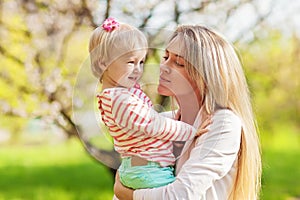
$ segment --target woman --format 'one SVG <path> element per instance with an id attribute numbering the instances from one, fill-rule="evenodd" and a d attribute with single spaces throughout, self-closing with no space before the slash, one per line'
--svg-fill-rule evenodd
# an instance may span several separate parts
<path id="1" fill-rule="evenodd" d="M 213 114 L 212 123 L 209 128 L 209 132 L 191 142 L 186 143 L 178 160 L 176 168 L 176 180 L 169 185 L 157 188 L 136 190 L 132 190 L 121 185 L 117 175 L 114 190 L 116 195 L 120 200 L 127 199 L 137 200 L 142 199 L 187 199 L 191 200 L 198 199 L 224 199 L 251 200 L 259 198 L 261 167 L 261 161 L 259 143 L 253 114 L 249 96 L 249 92 L 245 77 L 239 60 L 232 45 L 214 31 L 202 26 L 179 26 L 171 38 L 165 52 L 164 60 L 161 64 L 161 71 L 158 92 L 161 94 L 175 97 L 180 109 L 176 116 L 181 120 L 193 125 L 196 127 L 203 117 L 208 114 Z"/>

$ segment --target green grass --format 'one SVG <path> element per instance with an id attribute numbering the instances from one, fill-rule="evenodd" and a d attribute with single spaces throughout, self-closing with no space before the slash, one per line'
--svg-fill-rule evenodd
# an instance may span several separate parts
<path id="1" fill-rule="evenodd" d="M 264 166 L 262 181 L 263 186 L 262 189 L 262 199 L 271 200 L 275 200 L 300 199 L 300 151 L 294 152 L 273 150 L 269 150 L 264 152 L 263 160 Z"/>
<path id="2" fill-rule="evenodd" d="M 79 142 L 73 140 L 61 145 L 39 146 L 13 146 L 0 148 L 0 199 L 19 200 L 55 200 L 59 199 L 70 200 L 98 199 L 103 200 L 108 199 L 112 199 L 113 180 L 110 173 L 101 165 L 88 156 Z"/>
<path id="3" fill-rule="evenodd" d="M 113 193 L 113 179 L 108 170 L 89 156 L 77 140 L 72 140 L 66 143 L 57 145 L 37 146 L 24 146 L 19 145 L 7 146 L 0 146 L 0 200 L 81 200 L 111 200 Z M 261 200 L 300 200 L 300 139 L 299 131 L 290 127 L 277 127 L 276 131 L 272 134 L 263 134 L 262 140 L 263 154 L 263 166 L 262 189 Z"/>
<path id="4" fill-rule="evenodd" d="M 296 127 L 285 125 L 275 125 L 273 133 L 264 134 L 262 138 L 262 147 L 263 153 L 262 155 L 263 161 L 262 192 L 261 199 L 266 200 L 300 200 L 300 132 Z"/>

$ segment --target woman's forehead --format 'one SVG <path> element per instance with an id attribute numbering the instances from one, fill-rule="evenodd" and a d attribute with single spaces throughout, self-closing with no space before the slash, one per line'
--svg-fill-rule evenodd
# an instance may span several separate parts
<path id="1" fill-rule="evenodd" d="M 166 48 L 166 50 L 172 53 L 184 58 L 184 45 L 181 39 L 179 38 L 181 37 L 177 37 L 173 39 L 168 43 L 168 44 Z"/>

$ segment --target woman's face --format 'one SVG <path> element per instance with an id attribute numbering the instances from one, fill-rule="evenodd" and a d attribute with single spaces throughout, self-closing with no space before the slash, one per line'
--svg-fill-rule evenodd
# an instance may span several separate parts
<path id="1" fill-rule="evenodd" d="M 192 81 L 186 69 L 187 62 L 184 58 L 183 55 L 184 48 L 182 48 L 180 39 L 176 38 L 169 43 L 165 51 L 162 61 L 160 65 L 160 75 L 158 89 L 158 93 L 165 96 L 176 96 L 189 94 L 195 91 L 196 83 Z"/>

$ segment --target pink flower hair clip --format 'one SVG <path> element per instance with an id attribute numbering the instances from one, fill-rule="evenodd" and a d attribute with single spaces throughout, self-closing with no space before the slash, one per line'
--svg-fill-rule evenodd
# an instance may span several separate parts
<path id="1" fill-rule="evenodd" d="M 119 27 L 119 22 L 117 22 L 114 18 L 110 17 L 108 18 L 103 22 L 102 27 L 105 31 L 110 32 Z"/>

